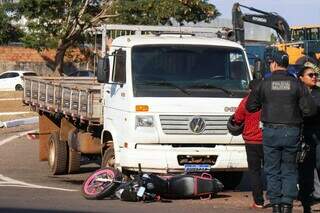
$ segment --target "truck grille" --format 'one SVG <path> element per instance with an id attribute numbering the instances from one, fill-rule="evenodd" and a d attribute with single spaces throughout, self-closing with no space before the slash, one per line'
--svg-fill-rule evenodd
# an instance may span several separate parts
<path id="1" fill-rule="evenodd" d="M 198 116 L 190 115 L 160 115 L 160 120 L 162 129 L 165 134 L 186 135 L 184 134 L 197 135 L 224 135 L 228 133 L 227 126 L 227 122 L 230 116 L 226 115 L 196 115 Z M 193 119 L 195 121 L 201 121 L 202 125 L 198 125 L 202 128 L 200 132 L 196 130 L 200 130 L 199 128 L 195 128 L 192 124 Z"/>

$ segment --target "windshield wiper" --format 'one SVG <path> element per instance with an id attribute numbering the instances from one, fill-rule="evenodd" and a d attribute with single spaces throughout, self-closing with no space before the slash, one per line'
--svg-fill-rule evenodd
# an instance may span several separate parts
<path id="1" fill-rule="evenodd" d="M 154 85 L 163 86 L 167 86 L 179 89 L 182 92 L 186 94 L 190 95 L 192 94 L 183 88 L 171 82 L 166 81 L 162 80 L 160 81 L 148 81 L 138 82 L 138 84 Z"/>
<path id="2" fill-rule="evenodd" d="M 217 86 L 210 84 L 194 84 L 196 85 L 192 85 L 187 88 L 194 88 L 209 89 L 217 89 L 222 91 L 229 95 L 230 97 L 234 96 L 233 92 L 222 87 Z"/>

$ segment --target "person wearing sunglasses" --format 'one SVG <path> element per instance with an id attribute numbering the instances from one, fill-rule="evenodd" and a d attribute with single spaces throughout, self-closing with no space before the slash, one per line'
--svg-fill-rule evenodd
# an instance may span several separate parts
<path id="1" fill-rule="evenodd" d="M 296 161 L 300 136 L 300 130 L 303 120 L 303 115 L 311 115 L 315 114 L 317 109 L 313 99 L 305 86 L 299 80 L 288 74 L 287 69 L 289 62 L 288 56 L 285 52 L 274 49 L 268 58 L 271 74 L 271 76 L 262 80 L 260 84 L 251 91 L 248 98 L 246 107 L 249 112 L 255 112 L 261 109 L 261 121 L 263 124 L 263 135 L 264 169 L 267 180 L 267 196 L 270 200 L 273 213 L 291 213 L 293 201 L 297 198 L 298 192 L 297 186 L 298 180 L 298 173 Z"/>
<path id="2" fill-rule="evenodd" d="M 304 209 L 304 213 L 308 213 L 311 212 L 311 207 L 313 199 L 312 194 L 314 190 L 314 169 L 317 168 L 318 175 L 320 171 L 320 114 L 319 110 L 316 115 L 309 117 L 305 117 L 304 120 L 303 134 L 305 142 L 308 146 L 309 150 L 304 161 L 298 165 L 299 167 L 299 199 L 301 202 Z M 320 69 L 316 65 L 308 61 L 304 63 L 302 68 L 299 74 L 299 79 L 306 85 L 319 109 L 320 107 L 320 89 L 317 85 L 317 81 L 319 76 Z"/>

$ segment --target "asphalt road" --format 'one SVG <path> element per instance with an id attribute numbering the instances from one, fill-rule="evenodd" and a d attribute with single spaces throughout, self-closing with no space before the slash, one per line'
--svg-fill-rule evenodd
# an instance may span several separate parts
<path id="1" fill-rule="evenodd" d="M 99 201 L 85 200 L 80 193 L 80 188 L 83 181 L 91 172 L 98 168 L 96 164 L 89 165 L 81 169 L 81 173 L 73 175 L 53 176 L 48 173 L 47 162 L 42 162 L 38 161 L 38 152 L 37 141 L 30 141 L 25 136 L 17 137 L 22 132 L 36 128 L 33 126 L 5 130 L 0 130 L 0 213 L 8 213 L 15 212 L 20 213 L 75 212 L 79 213 L 86 212 L 128 212 L 133 213 L 137 212 L 169 213 L 190 212 L 204 213 L 209 212 L 226 213 L 271 212 L 271 209 L 257 210 L 250 209 L 249 207 L 252 202 L 251 193 L 247 191 L 230 191 L 219 193 L 219 195 L 209 200 L 174 200 L 169 203 L 153 202 L 155 203 L 133 203 L 107 199 Z M 302 212 L 298 202 L 295 205 L 295 212 Z"/>

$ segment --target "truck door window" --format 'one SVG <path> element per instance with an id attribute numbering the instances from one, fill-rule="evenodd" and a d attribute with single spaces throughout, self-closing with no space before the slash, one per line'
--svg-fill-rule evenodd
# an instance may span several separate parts
<path id="1" fill-rule="evenodd" d="M 113 73 L 113 78 L 112 78 L 114 82 L 125 83 L 126 81 L 126 53 L 124 50 L 120 49 L 118 50 L 117 50 L 114 58 Z"/>

